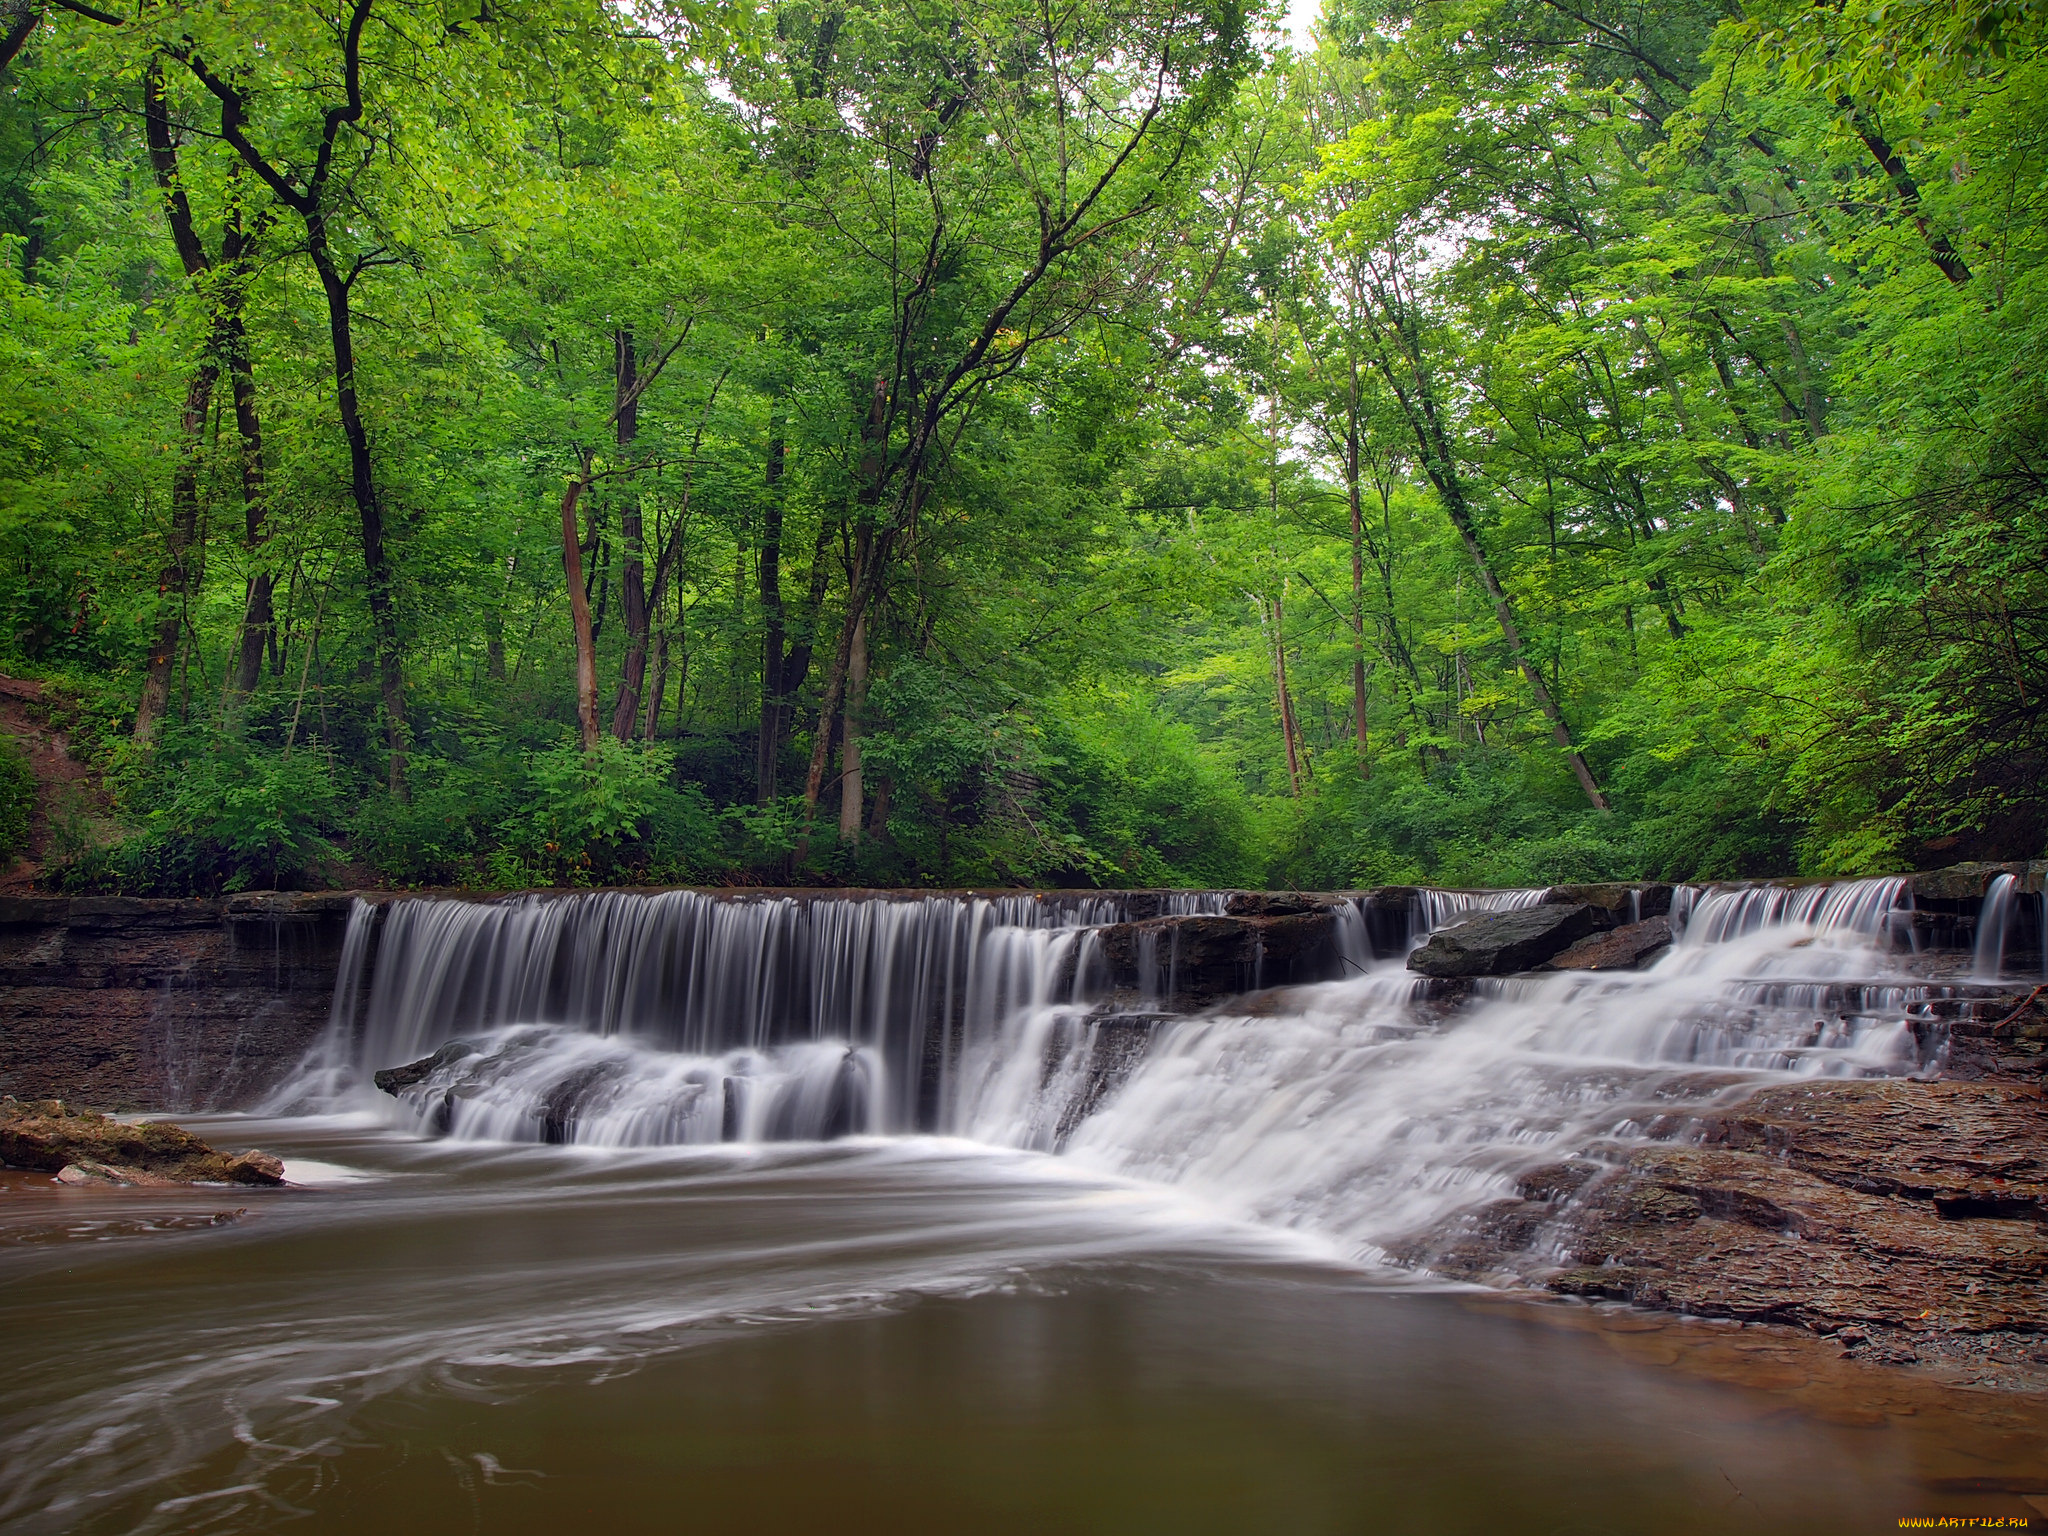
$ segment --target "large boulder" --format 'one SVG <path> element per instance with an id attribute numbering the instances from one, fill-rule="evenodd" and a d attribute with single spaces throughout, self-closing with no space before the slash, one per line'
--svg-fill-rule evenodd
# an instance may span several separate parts
<path id="1" fill-rule="evenodd" d="M 1409 955 L 1407 963 L 1410 969 L 1432 977 L 1495 976 L 1530 970 L 1545 963 L 1579 940 L 1606 926 L 1606 909 L 1587 903 L 1547 904 L 1511 911 L 1479 913 L 1434 933 L 1425 944 Z"/>
<path id="2" fill-rule="evenodd" d="M 1667 918 L 1659 916 L 1604 932 L 1597 932 L 1574 943 L 1546 963 L 1545 968 L 1555 970 L 1596 970 L 1639 969 L 1662 955 L 1673 944 L 1673 931 Z"/>
<path id="3" fill-rule="evenodd" d="M 138 1184 L 204 1182 L 277 1185 L 283 1182 L 283 1164 L 277 1157 L 254 1150 L 231 1156 L 217 1151 L 196 1135 L 169 1122 L 126 1122 L 89 1110 L 77 1110 L 55 1100 L 26 1101 L 0 1098 L 0 1164 L 61 1174 L 71 1168 L 86 1170 L 86 1175 L 66 1182 L 118 1182 Z"/>

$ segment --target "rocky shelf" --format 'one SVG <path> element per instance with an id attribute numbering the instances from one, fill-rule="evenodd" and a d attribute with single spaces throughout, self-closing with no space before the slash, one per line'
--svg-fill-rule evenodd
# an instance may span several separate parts
<path id="1" fill-rule="evenodd" d="M 129 1122 L 52 1100 L 28 1102 L 0 1097 L 0 1165 L 54 1173 L 58 1183 L 77 1185 L 161 1186 L 202 1183 L 276 1186 L 284 1182 L 283 1163 L 273 1155 L 253 1149 L 236 1154 L 221 1153 L 193 1133 L 169 1122 Z"/>

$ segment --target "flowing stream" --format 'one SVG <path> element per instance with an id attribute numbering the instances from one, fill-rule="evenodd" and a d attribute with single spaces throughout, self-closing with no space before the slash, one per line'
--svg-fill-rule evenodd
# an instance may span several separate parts
<path id="1" fill-rule="evenodd" d="M 1176 945 L 1141 946 L 1138 983 L 1112 975 L 1101 935 L 1133 912 L 1122 897 L 715 898 L 684 892 L 358 907 L 326 1037 L 259 1115 L 187 1121 L 220 1142 L 279 1150 L 299 1191 L 0 1188 L 0 1302 L 15 1365 L 0 1395 L 0 1524 L 29 1531 L 546 1530 L 595 1515 L 607 1530 L 1230 1531 L 1723 1530 L 1727 1487 L 1747 1498 L 1746 1529 L 1852 1529 L 1899 1511 L 1905 1488 L 1885 1434 L 1761 1420 L 1739 1392 L 1632 1367 L 1588 1339 L 1481 1312 L 1428 1274 L 1430 1248 L 1538 1162 L 1613 1156 L 1757 1085 L 1805 1076 L 1909 1075 L 1937 1064 L 1945 1041 L 1925 1005 L 1945 989 L 1903 968 L 1912 937 L 1902 881 L 1677 893 L 1678 941 L 1647 971 L 1535 975 L 1447 988 L 1405 970 L 1406 950 L 1471 907 L 1530 905 L 1543 893 L 1420 893 L 1396 935 L 1358 904 L 1335 913 L 1336 978 L 1174 1015 Z M 1166 915 L 1221 914 L 1222 895 L 1172 897 Z M 425 1060 L 390 1094 L 370 1074 Z"/>

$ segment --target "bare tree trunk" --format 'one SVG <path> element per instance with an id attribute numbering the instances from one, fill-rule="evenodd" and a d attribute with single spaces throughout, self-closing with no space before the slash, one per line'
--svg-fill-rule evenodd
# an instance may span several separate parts
<path id="1" fill-rule="evenodd" d="M 351 494 L 358 513 L 388 744 L 388 783 L 395 796 L 405 794 L 406 728 L 402 649 L 393 590 L 393 576 L 384 546 L 384 526 L 366 428 L 359 405 L 351 307 L 351 286 L 366 264 L 359 260 L 345 276 L 336 265 L 328 238 L 328 222 L 334 211 L 326 194 L 343 128 L 359 124 L 364 108 L 361 80 L 361 43 L 374 0 L 352 0 L 342 37 L 340 58 L 345 101 L 323 113 L 320 148 L 303 183 L 263 156 L 247 136 L 247 102 L 240 88 L 210 70 L 196 51 L 179 55 L 221 106 L 221 135 L 285 205 L 299 215 L 306 229 L 306 251 L 320 279 L 327 310 L 339 414 L 349 453 Z"/>
<path id="2" fill-rule="evenodd" d="M 765 475 L 766 488 L 762 539 L 757 575 L 764 633 L 762 657 L 761 700 L 756 757 L 756 804 L 767 805 L 775 798 L 778 754 L 786 709 L 783 679 L 787 661 L 784 610 L 780 584 L 780 559 L 784 514 L 783 478 L 786 454 L 783 422 L 778 410 L 771 418 Z"/>
<path id="3" fill-rule="evenodd" d="M 247 588 L 240 651 L 233 687 L 238 697 L 252 694 L 261 675 L 266 650 L 275 645 L 274 575 L 256 564 L 268 539 L 266 470 L 246 335 L 238 312 L 234 317 L 229 360 L 230 379 L 242 455 L 242 483 L 245 519 L 244 550 L 252 565 Z"/>
<path id="4" fill-rule="evenodd" d="M 879 537 L 864 525 L 856 536 L 856 554 L 839 639 L 825 679 L 825 687 L 819 710 L 819 721 L 806 778 L 804 794 L 807 814 L 814 816 L 822 791 L 834 733 L 832 725 L 841 715 L 856 630 L 861 623 L 882 563 L 880 553 L 889 538 L 887 529 Z"/>
<path id="5" fill-rule="evenodd" d="M 864 450 L 861 464 L 863 517 L 856 531 L 854 567 L 849 574 L 848 602 L 835 654 L 829 670 L 805 784 L 806 823 L 815 817 L 829 758 L 833 721 L 841 710 L 855 636 L 865 616 L 866 607 L 880 579 L 896 531 L 891 527 L 875 528 L 874 515 L 879 507 L 887 469 L 889 420 L 889 380 L 878 376 L 873 383 L 869 415 L 863 429 Z"/>
<path id="6" fill-rule="evenodd" d="M 647 691 L 641 739 L 652 742 L 656 737 L 659 719 L 665 700 L 667 677 L 668 637 L 665 628 L 656 634 L 653 643 L 653 660 L 651 685 Z"/>
<path id="7" fill-rule="evenodd" d="M 869 836 L 876 841 L 886 841 L 893 794 L 893 781 L 888 774 L 877 775 L 869 823 Z"/>
<path id="8" fill-rule="evenodd" d="M 375 485 L 372 456 L 358 398 L 349 286 L 335 267 L 326 244 L 324 218 L 309 219 L 309 248 L 327 299 L 331 345 L 336 369 L 337 403 L 349 452 L 352 498 L 357 508 L 367 581 L 367 596 L 377 654 L 379 685 L 385 712 L 389 788 L 394 795 L 404 796 L 406 785 L 406 708 L 401 646 L 393 590 L 393 575 L 385 548 L 381 501 Z"/>
<path id="9" fill-rule="evenodd" d="M 167 560 L 159 578 L 159 617 L 132 733 L 137 745 L 148 745 L 170 702 L 171 687 L 193 583 L 189 557 L 197 536 L 199 516 L 197 480 L 210 401 L 219 370 L 211 357 L 198 366 L 190 379 L 181 420 L 181 455 L 173 476 L 171 499 L 172 516 L 167 538 Z"/>
<path id="10" fill-rule="evenodd" d="M 208 417 L 220 370 L 222 311 L 216 307 L 203 354 L 190 377 L 182 414 L 179 457 L 173 471 L 166 562 L 159 579 L 157 626 L 133 728 L 133 741 L 146 747 L 168 707 L 193 582 L 188 557 L 199 532 L 198 478 Z M 188 279 L 198 282 L 212 265 L 199 239 L 178 171 L 177 149 L 164 98 L 160 66 L 152 59 L 144 78 L 144 126 L 153 173 L 162 193 L 175 246 Z"/>
<path id="11" fill-rule="evenodd" d="M 637 490 L 629 485 L 621 512 L 621 534 L 623 549 L 622 606 L 627 638 L 619 690 L 613 713 L 611 732 L 621 742 L 631 739 L 639 721 L 649 645 L 649 615 L 645 584 L 643 545 L 643 511 Z M 615 436 L 621 459 L 625 459 L 637 434 L 637 358 L 632 331 L 621 328 L 615 335 Z"/>
<path id="12" fill-rule="evenodd" d="M 1370 768 L 1365 661 L 1365 620 L 1363 598 L 1364 534 L 1361 489 L 1361 446 L 1360 397 L 1357 362 L 1354 355 L 1349 362 L 1345 475 L 1350 519 L 1353 647 L 1352 680 L 1355 743 L 1362 775 L 1370 777 Z"/>
<path id="13" fill-rule="evenodd" d="M 1277 593 L 1272 603 L 1276 692 L 1286 752 L 1286 759 L 1291 795 L 1299 795 L 1301 777 L 1292 707 L 1286 678 L 1283 598 Z"/>
<path id="14" fill-rule="evenodd" d="M 860 738 L 860 714 L 864 704 L 867 675 L 866 618 L 864 614 L 855 624 L 848 667 L 847 693 L 842 725 L 840 835 L 843 842 L 857 843 L 861 832 L 864 798 Z"/>
<path id="15" fill-rule="evenodd" d="M 561 534 L 565 577 L 570 600 L 575 642 L 577 709 L 582 748 L 587 755 L 597 753 L 600 739 L 595 655 L 588 594 L 584 585 L 576 509 L 578 500 L 586 488 L 589 465 L 587 460 L 579 474 L 571 479 L 561 501 Z"/>

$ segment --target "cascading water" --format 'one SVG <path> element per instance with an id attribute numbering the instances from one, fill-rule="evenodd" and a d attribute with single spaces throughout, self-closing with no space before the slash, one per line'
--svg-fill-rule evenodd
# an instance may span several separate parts
<path id="1" fill-rule="evenodd" d="M 1895 937 L 1904 881 L 1869 881 L 1798 891 L 1770 888 L 1709 893 L 1697 904 L 1683 942 L 1647 972 L 1572 973 L 1476 982 L 1468 1005 L 1447 1013 L 1436 984 L 1390 968 L 1357 980 L 1301 990 L 1297 1006 L 1279 1017 L 1203 1017 L 1168 1026 L 1123 1088 L 1074 1131 L 1067 1154 L 1093 1168 L 1192 1188 L 1237 1217 L 1315 1232 L 1360 1257 L 1428 1258 L 1417 1240 L 1466 1210 L 1512 1191 L 1517 1173 L 1562 1157 L 1606 1155 L 1651 1136 L 1680 1133 L 1685 1119 L 1717 1097 L 1785 1077 L 1907 1075 L 1930 1062 L 1908 1012 L 1931 991 L 1924 983 L 1861 984 L 1886 968 L 1883 945 Z"/>
<path id="2" fill-rule="evenodd" d="M 1477 891 L 1425 889 L 1416 892 L 1411 920 L 1411 942 L 1419 945 L 1429 934 L 1459 918 L 1479 913 L 1523 909 L 1541 904 L 1548 888 Z"/>
<path id="3" fill-rule="evenodd" d="M 719 899 L 679 890 L 650 896 L 615 893 L 503 902 L 401 901 L 385 914 L 367 989 L 360 979 L 375 913 L 357 904 L 327 1035 L 272 1105 L 333 1107 L 363 1093 L 365 1076 L 460 1041 L 401 1094 L 424 1124 L 457 1136 L 630 1144 L 906 1130 L 934 1123 L 948 1083 L 978 1081 L 1015 1019 L 1088 994 L 1095 929 L 1123 915 L 1117 899 L 1088 896 Z M 1190 892 L 1183 904 L 1199 912 L 1227 898 Z M 594 1056 L 587 1037 L 607 1042 Z"/>
<path id="4" fill-rule="evenodd" d="M 2002 973 L 2008 926 L 2016 916 L 2018 881 L 2014 874 L 1999 874 L 1990 882 L 1980 908 L 1974 949 L 1972 974 L 1976 980 L 1997 981 Z"/>
<path id="5" fill-rule="evenodd" d="M 384 913 L 367 984 L 345 967 L 328 1036 L 288 1095 L 301 1105 L 361 1104 L 368 1072 L 432 1057 L 389 1085 L 419 1128 L 457 1138 L 631 1146 L 933 1131 L 1065 1156 L 1094 1170 L 1179 1185 L 1236 1216 L 1314 1232 L 1361 1256 L 1413 1255 L 1416 1236 L 1505 1191 L 1531 1165 L 1672 1133 L 1713 1098 L 1786 1076 L 1907 1074 L 1927 1065 L 1940 1037 L 1916 1014 L 1929 984 L 1887 972 L 1911 936 L 1906 882 L 1874 881 L 1673 892 L 1678 942 L 1650 971 L 1521 977 L 1447 987 L 1401 970 L 1399 955 L 1447 920 L 1541 903 L 1545 891 L 1417 893 L 1402 949 L 1376 955 L 1360 901 L 1327 907 L 1340 980 L 1286 989 L 1257 1009 L 1170 1017 L 1150 978 L 1173 971 L 1169 958 L 1138 947 L 1142 987 L 1111 996 L 1098 933 L 1133 910 L 1119 897 L 731 898 L 613 893 L 492 903 L 401 901 Z M 1217 916 L 1225 895 L 1195 892 L 1151 904 L 1144 915 Z M 360 907 L 348 940 L 353 966 L 369 953 L 373 914 Z"/>

